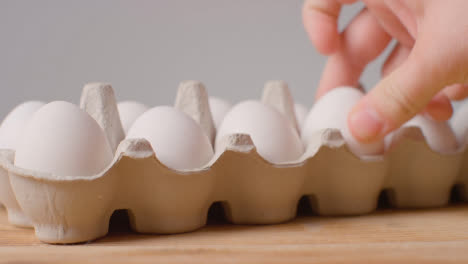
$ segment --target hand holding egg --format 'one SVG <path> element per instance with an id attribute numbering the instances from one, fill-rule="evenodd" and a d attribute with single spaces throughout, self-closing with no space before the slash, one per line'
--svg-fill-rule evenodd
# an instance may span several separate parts
<path id="1" fill-rule="evenodd" d="M 349 131 L 348 126 L 347 117 L 352 108 L 364 95 L 360 90 L 352 87 L 340 87 L 331 91 L 318 100 L 311 109 L 306 119 L 302 132 L 302 139 L 304 144 L 308 144 L 311 136 L 314 132 L 325 129 L 334 128 L 340 130 L 350 150 L 357 155 L 378 155 L 383 154 L 384 149 L 384 145 L 383 141 L 379 141 L 372 143 L 360 143 Z"/>
<path id="2" fill-rule="evenodd" d="M 354 106 L 349 115 L 349 128 L 352 135 L 361 142 L 369 142 L 381 140 L 387 135 L 423 111 L 437 121 L 446 121 L 451 117 L 453 110 L 450 100 L 461 100 L 468 96 L 467 74 L 468 64 L 468 52 L 465 33 L 468 23 L 466 16 L 468 1 L 433 1 L 419 0 L 397 1 L 363 1 L 365 6 L 351 21 L 343 31 L 338 30 L 338 21 L 342 7 L 357 1 L 317 0 L 307 0 L 303 7 L 303 20 L 305 28 L 312 42 L 322 54 L 330 56 L 321 78 L 317 94 L 318 98 L 337 87 L 345 85 L 356 85 L 367 66 L 384 52 L 390 45 L 393 49 L 382 67 L 383 77 L 367 95 Z M 392 39 L 397 41 L 397 45 L 391 45 Z"/>

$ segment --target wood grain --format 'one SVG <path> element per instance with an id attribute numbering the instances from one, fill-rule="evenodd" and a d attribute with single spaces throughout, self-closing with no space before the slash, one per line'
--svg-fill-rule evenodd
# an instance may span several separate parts
<path id="1" fill-rule="evenodd" d="M 13 227 L 7 223 L 4 210 L 0 208 L 0 263 L 122 263 L 129 262 L 153 263 L 157 261 L 165 263 L 300 263 L 407 263 L 411 262 L 424 263 L 468 263 L 468 205 L 458 205 L 447 208 L 407 211 L 381 210 L 373 214 L 364 216 L 327 218 L 314 216 L 302 216 L 292 222 L 279 225 L 265 226 L 235 226 L 223 223 L 212 224 L 196 232 L 165 236 L 136 234 L 129 231 L 124 220 L 114 220 L 111 233 L 106 237 L 88 244 L 70 245 L 51 245 L 43 244 L 35 238 L 33 230 Z"/>

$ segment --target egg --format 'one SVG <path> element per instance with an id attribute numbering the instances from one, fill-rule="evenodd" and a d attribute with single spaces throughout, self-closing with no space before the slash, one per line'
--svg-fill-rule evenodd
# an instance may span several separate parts
<path id="1" fill-rule="evenodd" d="M 123 129 L 126 134 L 130 128 L 138 117 L 148 110 L 150 108 L 145 105 L 141 103 L 133 101 L 125 101 L 118 103 L 118 110 Z"/>
<path id="2" fill-rule="evenodd" d="M 160 162 L 170 168 L 178 170 L 185 170 L 199 168 L 207 164 L 214 155 L 212 146 L 208 137 L 204 132 L 199 124 L 195 122 L 192 118 L 181 111 L 169 106 L 158 106 L 147 111 L 136 120 L 128 133 L 127 138 L 142 138 L 148 140 Z"/>
<path id="3" fill-rule="evenodd" d="M 44 105 L 44 103 L 37 101 L 30 101 L 21 104 L 15 107 L 6 117 L 0 126 L 0 149 L 8 149 L 15 150 L 18 143 L 18 139 L 23 132 L 25 124 L 28 122 L 31 117 L 38 109 Z"/>
<path id="4" fill-rule="evenodd" d="M 224 118 L 226 114 L 232 107 L 231 103 L 225 100 L 215 97 L 210 97 L 209 99 L 209 103 L 212 116 L 215 126 L 216 129 L 218 129 Z"/>
<path id="5" fill-rule="evenodd" d="M 456 136 L 448 122 L 443 121 L 443 122 L 433 120 L 432 118 L 421 115 L 417 115 L 403 125 L 401 129 L 405 127 L 419 127 L 421 130 L 429 147 L 433 150 L 440 153 L 451 153 L 455 152 L 458 148 L 458 144 Z"/>
<path id="6" fill-rule="evenodd" d="M 347 118 L 349 113 L 354 106 L 364 95 L 360 90 L 352 87 L 340 87 L 332 90 L 319 99 L 314 105 L 307 116 L 302 133 L 302 139 L 305 144 L 308 144 L 311 136 L 314 132 L 325 129 L 332 128 L 340 130 L 344 139 L 346 142 L 349 149 L 355 154 L 359 156 L 370 155 L 378 155 L 384 153 L 384 145 L 383 141 L 380 141 L 372 143 L 363 143 L 359 142 L 354 138 L 349 130 L 347 123 Z"/>
<path id="7" fill-rule="evenodd" d="M 468 131 L 468 103 L 464 103 L 455 113 L 450 121 L 458 142 L 460 146 L 466 145 L 467 141 Z"/>
<path id="8" fill-rule="evenodd" d="M 296 118 L 299 128 L 301 131 L 308 113 L 308 109 L 303 105 L 298 103 L 297 102 L 294 106 Z"/>
<path id="9" fill-rule="evenodd" d="M 219 129 L 216 139 L 216 152 L 223 151 L 221 141 L 226 135 L 240 133 L 250 135 L 259 155 L 271 163 L 283 163 L 298 160 L 303 153 L 303 145 L 296 130 L 292 126 L 286 117 L 272 107 L 268 106 L 257 101 L 246 101 L 238 104 L 231 109 L 226 115 Z"/>
<path id="10" fill-rule="evenodd" d="M 48 173 L 59 176 L 88 176 L 95 175 L 103 171 L 111 162 L 113 158 L 113 154 L 103 131 L 96 121 L 87 113 L 75 105 L 67 102 L 57 101 L 45 105 L 36 111 L 25 127 L 23 135 L 19 140 L 14 162 L 15 166 L 26 169 Z"/>

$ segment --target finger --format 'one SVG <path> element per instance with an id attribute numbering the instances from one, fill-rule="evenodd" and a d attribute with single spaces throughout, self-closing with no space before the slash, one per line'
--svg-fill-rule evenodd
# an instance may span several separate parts
<path id="1" fill-rule="evenodd" d="M 448 86 L 443 90 L 444 92 L 447 96 L 449 98 L 452 100 L 457 101 L 465 99 L 468 97 L 468 85 L 464 84 L 455 84 Z"/>
<path id="2" fill-rule="evenodd" d="M 382 77 L 386 76 L 392 72 L 404 62 L 408 57 L 411 51 L 411 49 L 398 43 L 394 48 L 384 63 L 382 67 Z"/>
<path id="3" fill-rule="evenodd" d="M 371 11 L 379 20 L 379 22 L 384 29 L 404 46 L 411 47 L 414 45 L 415 39 L 416 29 L 413 17 L 413 10 L 407 7 L 408 3 L 403 1 L 398 1 L 402 3 L 396 3 L 397 1 L 384 1 L 379 0 L 375 1 L 366 1 L 368 7 Z"/>
<path id="4" fill-rule="evenodd" d="M 342 38 L 339 50 L 334 55 L 330 56 L 324 69 L 317 93 L 315 98 L 319 98 L 331 89 L 345 85 L 354 86 L 358 85 L 360 77 L 366 65 L 377 57 L 383 51 L 390 41 L 392 39 L 377 22 L 375 18 L 365 9 L 355 17 L 342 34 Z"/>
<path id="5" fill-rule="evenodd" d="M 304 27 L 311 41 L 321 54 L 328 55 L 334 52 L 338 48 L 339 42 L 339 35 L 337 22 L 341 7 L 341 3 L 336 0 L 306 0 L 304 3 L 302 13 Z"/>
<path id="6" fill-rule="evenodd" d="M 434 120 L 439 121 L 444 121 L 449 120 L 453 113 L 453 108 L 450 99 L 445 95 L 446 94 L 442 91 L 437 94 L 437 95 L 433 97 L 427 106 L 425 107 L 424 112 L 430 115 Z"/>
<path id="7" fill-rule="evenodd" d="M 386 77 L 353 108 L 348 118 L 348 124 L 351 132 L 359 141 L 366 142 L 371 142 L 381 139 L 387 134 L 398 127 L 424 109 L 434 96 L 444 87 L 449 83 L 457 82 L 458 79 L 462 80 L 464 76 L 457 73 L 457 68 L 461 65 L 455 60 L 448 60 L 448 54 L 453 51 L 449 49 L 441 50 L 439 44 L 427 42 L 422 36 L 421 41 L 424 41 L 424 46 L 418 46 L 419 41 L 415 46 L 407 60 L 399 67 Z M 447 104 L 437 99 L 436 104 L 442 105 Z M 444 67 L 441 67 L 441 62 L 445 62 Z"/>

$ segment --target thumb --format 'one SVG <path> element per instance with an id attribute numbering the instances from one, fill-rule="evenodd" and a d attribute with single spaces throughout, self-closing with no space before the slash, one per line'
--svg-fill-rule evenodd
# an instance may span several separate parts
<path id="1" fill-rule="evenodd" d="M 370 142 L 382 139 L 387 134 L 397 128 L 417 114 L 421 112 L 431 100 L 442 88 L 451 83 L 455 83 L 465 78 L 464 74 L 460 74 L 460 59 L 448 47 L 441 51 L 441 47 L 423 48 L 419 47 L 417 42 L 410 55 L 406 61 L 389 75 L 382 80 L 353 108 L 348 117 L 348 125 L 351 132 L 358 141 L 365 142 Z"/>

